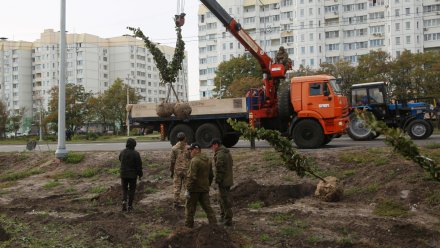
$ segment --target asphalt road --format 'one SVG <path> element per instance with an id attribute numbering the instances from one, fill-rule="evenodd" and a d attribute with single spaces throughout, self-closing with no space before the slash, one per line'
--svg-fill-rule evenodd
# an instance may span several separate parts
<path id="1" fill-rule="evenodd" d="M 349 137 L 344 135 L 344 136 L 333 140 L 327 145 L 320 149 L 336 149 L 352 147 L 366 148 L 371 147 L 378 147 L 385 146 L 383 140 L 385 139 L 381 136 L 372 141 L 352 141 Z M 125 148 L 125 143 L 67 143 L 66 147 L 68 151 L 119 151 Z M 169 141 L 150 141 L 148 142 L 138 142 L 136 149 L 139 150 L 167 150 L 171 148 Z M 18 152 L 26 150 L 26 145 L 0 145 L 0 152 L 11 152 L 18 151 Z M 425 140 L 415 140 L 416 145 L 422 146 L 431 143 L 440 143 L 440 134 L 436 134 Z M 36 150 L 39 151 L 48 151 L 46 150 L 55 151 L 58 144 L 48 144 L 43 142 L 43 143 L 37 145 Z M 249 141 L 241 140 L 233 147 L 242 148 L 250 147 Z M 268 143 L 264 141 L 256 141 L 256 148 L 262 148 L 269 147 Z"/>

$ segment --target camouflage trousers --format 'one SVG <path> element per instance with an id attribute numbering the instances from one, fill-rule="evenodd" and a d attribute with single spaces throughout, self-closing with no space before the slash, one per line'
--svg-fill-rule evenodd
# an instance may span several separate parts
<path id="1" fill-rule="evenodd" d="M 211 208 L 210 201 L 209 192 L 190 192 L 190 197 L 187 199 L 185 209 L 186 220 L 185 221 L 185 226 L 188 227 L 193 228 L 194 224 L 194 216 L 196 211 L 197 205 L 197 203 L 199 203 L 206 214 L 208 219 L 209 224 L 217 224 L 217 222 L 213 209 Z"/>
<path id="2" fill-rule="evenodd" d="M 219 193 L 220 213 L 220 217 L 223 222 L 224 220 L 226 224 L 231 224 L 233 215 L 232 210 L 232 201 L 230 191 L 230 187 L 223 187 L 219 185 L 218 190 L 219 188 Z"/>
<path id="3" fill-rule="evenodd" d="M 174 175 L 173 180 L 173 188 L 174 200 L 174 204 L 181 204 L 180 195 L 186 179 L 186 177 L 184 173 L 178 173 Z"/>

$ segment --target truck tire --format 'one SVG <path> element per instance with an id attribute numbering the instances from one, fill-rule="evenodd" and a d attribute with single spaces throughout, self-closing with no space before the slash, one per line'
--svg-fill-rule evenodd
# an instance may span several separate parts
<path id="1" fill-rule="evenodd" d="M 365 122 L 354 114 L 353 113 L 350 117 L 350 121 L 347 128 L 347 133 L 351 139 L 355 140 L 356 141 L 365 141 L 373 139 L 375 135 L 375 134 L 371 128 L 369 128 Z"/>
<path id="2" fill-rule="evenodd" d="M 195 137 L 197 142 L 199 143 L 201 147 L 206 148 L 210 146 L 213 139 L 221 139 L 221 134 L 219 129 L 215 124 L 211 123 L 205 123 L 198 127 L 196 131 Z"/>
<path id="3" fill-rule="evenodd" d="M 325 136 L 323 130 L 321 126 L 317 121 L 310 119 L 306 119 L 298 122 L 293 130 L 293 139 L 295 143 L 299 148 L 310 149 L 321 147 L 324 142 Z"/>
<path id="4" fill-rule="evenodd" d="M 284 88 L 286 89 L 280 89 L 278 93 L 278 106 L 279 118 L 286 119 L 284 118 L 289 118 L 292 114 L 293 116 L 293 109 L 292 104 L 290 98 L 290 89 L 288 88 Z"/>
<path id="5" fill-rule="evenodd" d="M 331 134 L 329 135 L 325 135 L 323 144 L 322 145 L 322 146 L 326 145 L 330 142 L 331 142 L 334 137 L 335 136 Z"/>
<path id="6" fill-rule="evenodd" d="M 418 119 L 411 121 L 407 127 L 406 131 L 412 139 L 418 139 L 418 140 L 427 138 L 431 135 L 433 131 L 431 125 L 425 120 Z"/>
<path id="7" fill-rule="evenodd" d="M 229 134 L 223 137 L 223 145 L 228 148 L 232 147 L 238 143 L 240 135 L 238 134 Z"/>
<path id="8" fill-rule="evenodd" d="M 185 133 L 187 143 L 190 144 L 193 142 L 194 142 L 194 132 L 190 126 L 186 124 L 179 124 L 175 126 L 171 130 L 169 138 L 171 145 L 173 145 L 174 146 L 177 142 L 177 135 L 180 131 L 181 132 Z"/>

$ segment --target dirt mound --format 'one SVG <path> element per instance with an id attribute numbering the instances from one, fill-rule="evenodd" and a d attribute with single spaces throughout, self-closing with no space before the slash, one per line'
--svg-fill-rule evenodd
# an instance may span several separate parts
<path id="1" fill-rule="evenodd" d="M 315 185 L 309 183 L 305 183 L 294 185 L 270 185 L 268 186 L 260 185 L 253 180 L 248 180 L 238 185 L 234 188 L 231 191 L 234 206 L 239 207 L 247 207 L 249 203 L 257 202 L 259 201 L 264 203 L 264 206 L 267 206 L 292 202 L 297 199 L 312 195 L 316 189 Z"/>
<path id="2" fill-rule="evenodd" d="M 188 119 L 192 111 L 192 110 L 191 106 L 187 103 L 179 102 L 181 103 L 176 103 L 174 107 L 174 113 L 177 118 L 182 119 Z"/>
<path id="3" fill-rule="evenodd" d="M 178 248 L 231 248 L 235 247 L 227 231 L 223 228 L 219 226 L 215 225 L 203 225 L 195 229 L 183 228 L 179 228 L 164 241 L 163 241 L 153 247 L 167 248 L 169 247 Z"/>
<path id="4" fill-rule="evenodd" d="M 111 186 L 106 192 L 105 192 L 101 194 L 94 198 L 100 205 L 104 204 L 105 205 L 110 202 L 118 202 L 122 201 L 122 189 L 120 184 L 119 184 Z M 139 183 L 138 183 L 136 188 L 136 192 L 134 202 L 136 203 L 140 201 L 145 193 L 147 188 L 157 188 L 156 184 L 149 181 L 143 181 Z"/>
<path id="5" fill-rule="evenodd" d="M 0 226 L 0 241 L 6 241 L 10 239 L 10 235 L 1 227 L 3 226 Z"/>

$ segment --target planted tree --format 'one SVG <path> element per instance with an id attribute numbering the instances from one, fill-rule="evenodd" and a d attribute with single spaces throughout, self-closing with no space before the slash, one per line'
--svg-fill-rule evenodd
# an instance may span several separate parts
<path id="1" fill-rule="evenodd" d="M 6 105 L 5 105 L 3 101 L 0 101 L 0 135 L 1 137 L 5 137 L 7 127 L 7 123 L 9 116 Z"/>

